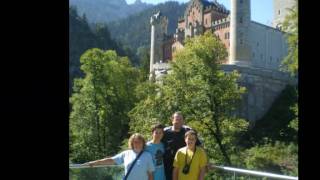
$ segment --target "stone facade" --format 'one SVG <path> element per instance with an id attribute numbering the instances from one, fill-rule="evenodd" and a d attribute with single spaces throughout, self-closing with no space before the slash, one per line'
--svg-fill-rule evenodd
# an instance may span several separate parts
<path id="1" fill-rule="evenodd" d="M 247 93 L 243 97 L 240 107 L 236 113 L 241 117 L 253 121 L 260 119 L 264 115 L 278 96 L 287 84 L 294 85 L 298 82 L 294 79 L 288 74 L 276 70 L 266 69 L 233 65 L 225 64 L 227 65 L 222 65 L 222 69 L 226 72 L 230 72 L 236 69 L 241 75 L 239 81 L 240 85 L 246 87 Z"/>

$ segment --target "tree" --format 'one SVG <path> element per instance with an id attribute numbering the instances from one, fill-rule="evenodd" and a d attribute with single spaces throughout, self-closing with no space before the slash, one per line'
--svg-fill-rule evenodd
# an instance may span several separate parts
<path id="1" fill-rule="evenodd" d="M 274 143 L 269 143 L 262 145 L 256 146 L 246 150 L 243 152 L 242 156 L 244 156 L 244 162 L 249 170 L 250 169 L 264 171 L 272 172 L 278 174 L 283 174 L 293 176 L 298 176 L 298 146 L 293 143 L 286 143 L 277 141 Z"/>
<path id="2" fill-rule="evenodd" d="M 283 23 L 283 28 L 287 33 L 288 44 L 289 48 L 289 52 L 287 56 L 285 58 L 282 63 L 282 69 L 291 73 L 294 77 L 298 77 L 298 43 L 298 12 L 298 0 L 295 0 L 295 3 L 293 7 L 289 9 L 289 13 L 285 18 L 284 22 Z M 298 131 L 298 104 L 296 103 L 295 105 L 291 107 L 292 111 L 295 113 L 295 117 L 291 123 L 289 127 L 291 127 L 297 131 Z M 296 89 L 296 94 L 298 94 L 298 89 Z"/>
<path id="3" fill-rule="evenodd" d="M 248 169 L 254 168 L 259 170 L 270 171 L 277 173 L 283 173 L 289 175 L 298 176 L 298 144 L 297 140 L 298 124 L 298 105 L 296 101 L 298 97 L 298 92 L 297 87 L 283 95 L 294 97 L 287 100 L 293 101 L 293 105 L 289 106 L 283 106 L 287 110 L 271 110 L 276 107 L 272 107 L 269 115 L 267 113 L 266 117 L 269 121 L 273 115 L 278 123 L 274 122 L 276 125 L 284 129 L 278 134 L 268 132 L 267 128 L 256 127 L 257 133 L 259 130 L 261 134 L 268 136 L 263 137 L 264 143 L 260 143 L 253 147 L 243 152 L 242 157 Z M 291 8 L 282 25 L 283 29 L 286 33 L 288 45 L 288 54 L 282 62 L 281 69 L 283 71 L 289 72 L 295 79 L 298 74 L 298 1 L 296 0 L 295 5 Z M 283 127 L 283 122 L 286 122 L 287 127 Z M 290 116 L 285 117 L 285 113 Z M 288 112 L 291 108 L 292 112 Z M 284 139 L 280 137 L 286 137 Z M 288 138 L 291 140 L 288 142 Z"/>
<path id="4" fill-rule="evenodd" d="M 83 162 L 104 157 L 108 154 L 116 153 L 119 148 L 122 139 L 126 138 L 127 134 L 129 120 L 127 113 L 133 106 L 136 100 L 132 90 L 138 83 L 140 76 L 139 71 L 130 65 L 128 58 L 117 56 L 116 52 L 111 50 L 105 51 L 98 49 L 92 49 L 85 52 L 81 57 L 81 70 L 85 73 L 85 78 L 76 79 L 74 83 L 74 92 L 70 100 L 72 107 L 72 111 L 70 115 L 70 130 L 72 134 L 71 156 L 71 160 L 75 162 Z"/>
<path id="5" fill-rule="evenodd" d="M 288 54 L 285 58 L 282 63 L 282 69 L 291 73 L 292 75 L 296 76 L 298 72 L 298 2 L 299 1 L 295 0 L 295 3 L 293 7 L 289 9 L 289 13 L 285 18 L 285 19 L 283 23 L 283 29 L 286 33 L 287 31 L 288 49 Z"/>
<path id="6" fill-rule="evenodd" d="M 139 47 L 137 50 L 137 55 L 139 58 L 140 66 L 139 66 L 145 80 L 147 80 L 149 76 L 150 58 L 150 48 L 143 47 Z"/>
<path id="7" fill-rule="evenodd" d="M 227 55 L 224 45 L 211 33 L 205 33 L 205 34 L 186 41 L 185 48 L 175 54 L 175 58 L 171 63 L 172 71 L 164 77 L 162 83 L 153 84 L 148 82 L 141 86 L 137 90 L 137 96 L 142 99 L 130 113 L 131 120 L 130 123 L 130 130 L 134 132 L 141 132 L 147 136 L 150 136 L 150 124 L 158 122 L 168 125 L 170 124 L 170 115 L 175 111 L 179 110 L 183 112 L 186 122 L 200 133 L 209 156 L 213 158 L 219 163 L 231 164 L 230 155 L 236 152 L 234 145 L 236 135 L 240 132 L 245 130 L 248 124 L 246 121 L 237 118 L 233 115 L 236 107 L 244 92 L 244 88 L 238 86 L 237 81 L 239 74 L 234 72 L 228 74 L 219 69 L 219 64 Z M 147 95 L 140 92 L 148 93 Z"/>

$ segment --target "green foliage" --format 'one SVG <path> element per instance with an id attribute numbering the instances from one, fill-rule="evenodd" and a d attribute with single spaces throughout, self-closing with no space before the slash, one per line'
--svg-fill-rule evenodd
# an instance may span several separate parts
<path id="1" fill-rule="evenodd" d="M 264 171 L 270 172 L 278 174 L 284 174 L 292 176 L 298 176 L 298 148 L 297 144 L 292 143 L 288 144 L 282 142 L 276 141 L 278 142 L 265 144 L 260 146 L 256 146 L 245 151 L 242 156 L 246 157 L 245 162 L 248 169 Z"/>
<path id="2" fill-rule="evenodd" d="M 298 72 L 298 1 L 296 0 L 294 5 L 293 8 L 289 9 L 290 13 L 286 16 L 284 21 L 283 24 L 283 30 L 287 32 L 289 51 L 288 55 L 286 56 L 282 63 L 282 69 L 291 73 L 292 75 L 297 76 Z"/>
<path id="3" fill-rule="evenodd" d="M 137 56 L 139 57 L 140 61 L 140 69 L 143 74 L 144 79 L 147 80 L 149 78 L 149 74 L 150 70 L 149 71 L 150 65 L 150 48 L 140 47 L 137 50 Z"/>
<path id="4" fill-rule="evenodd" d="M 78 16 L 77 11 L 74 7 L 70 7 L 69 10 L 69 87 L 73 86 L 73 79 L 79 77 L 83 77 L 83 73 L 80 70 L 80 57 L 82 53 L 88 49 L 93 47 L 97 47 L 98 45 L 97 40 L 96 42 L 95 36 L 91 31 L 86 20 Z M 69 90 L 69 94 L 71 94 L 72 89 L 70 88 Z"/>
<path id="5" fill-rule="evenodd" d="M 239 87 L 236 82 L 239 77 L 238 73 L 234 72 L 227 74 L 219 69 L 219 64 L 227 55 L 226 51 L 222 43 L 212 33 L 207 33 L 202 36 L 196 37 L 187 41 L 183 50 L 177 52 L 175 58 L 171 64 L 172 68 L 172 72 L 165 76 L 161 84 L 159 83 L 154 84 L 146 83 L 140 86 L 137 90 L 137 95 L 141 100 L 130 113 L 131 120 L 129 129 L 133 132 L 140 132 L 149 137 L 151 124 L 156 122 L 160 122 L 166 125 L 171 125 L 170 117 L 173 112 L 179 110 L 183 112 L 186 123 L 198 131 L 203 139 L 205 148 L 208 150 L 208 155 L 221 163 L 231 164 L 229 155 L 236 152 L 233 145 L 238 133 L 246 130 L 248 122 L 236 118 L 232 115 L 244 91 L 244 87 Z"/>
<path id="6" fill-rule="evenodd" d="M 293 176 L 297 176 L 298 172 L 298 143 L 297 132 L 298 128 L 297 111 L 292 111 L 292 107 L 296 107 L 295 110 L 297 110 L 297 93 L 296 88 L 288 85 L 274 102 L 269 110 L 262 119 L 258 120 L 253 127 L 242 136 L 240 143 L 245 150 L 240 156 L 238 160 L 245 163 L 245 168 L 255 170 L 265 171 L 280 174 L 284 174 Z M 239 165 L 243 166 L 243 163 L 239 163 Z"/>
<path id="7" fill-rule="evenodd" d="M 297 132 L 298 132 L 298 103 L 295 103 L 294 106 L 291 107 L 291 110 L 294 112 L 295 118 L 290 122 L 289 127 L 292 128 Z"/>
<path id="8" fill-rule="evenodd" d="M 297 102 L 297 93 L 296 89 L 292 86 L 288 85 L 275 100 L 270 108 L 266 114 L 260 119 L 256 121 L 254 126 L 244 135 L 243 135 L 241 144 L 247 147 L 251 147 L 258 144 L 263 144 L 271 142 L 279 141 L 288 142 L 286 143 L 293 142 L 297 142 L 297 131 L 289 127 L 289 125 L 293 118 L 296 117 L 294 113 L 291 109 Z"/>
<path id="9" fill-rule="evenodd" d="M 73 87 L 73 80 L 76 78 L 83 77 L 83 74 L 80 69 L 80 56 L 87 50 L 93 48 L 98 48 L 106 50 L 115 50 L 119 55 L 123 56 L 127 56 L 131 59 L 137 61 L 135 55 L 128 46 L 123 48 L 121 44 L 115 41 L 111 38 L 109 30 L 106 24 L 100 23 L 94 24 L 92 30 L 89 26 L 85 14 L 80 18 L 75 7 L 70 7 L 69 10 L 69 87 L 72 87 Z M 69 93 L 71 96 L 72 89 L 70 88 Z"/>
<path id="10" fill-rule="evenodd" d="M 73 180 L 94 180 L 92 179 L 99 180 L 117 180 L 122 178 L 124 172 L 123 171 L 123 167 L 119 166 L 112 166 L 114 167 L 94 168 L 89 168 L 75 169 L 71 169 L 69 173 L 70 178 L 68 179 Z"/>
<path id="11" fill-rule="evenodd" d="M 129 120 L 127 113 L 134 105 L 136 99 L 132 90 L 139 82 L 140 74 L 137 69 L 132 67 L 127 57 L 119 57 L 115 51 L 103 51 L 99 49 L 92 49 L 85 52 L 81 57 L 81 70 L 85 73 L 85 78 L 76 79 L 74 83 L 74 92 L 70 100 L 72 107 L 72 111 L 70 115 L 70 130 L 72 134 L 72 144 L 70 157 L 73 162 L 83 162 L 104 157 L 107 154 L 112 154 L 118 151 L 122 139 L 126 138 L 127 134 Z"/>

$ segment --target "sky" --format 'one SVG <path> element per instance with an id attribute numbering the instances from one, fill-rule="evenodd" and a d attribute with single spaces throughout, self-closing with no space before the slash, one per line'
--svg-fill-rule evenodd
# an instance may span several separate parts
<path id="1" fill-rule="evenodd" d="M 271 24 L 273 17 L 273 0 L 251 0 L 251 20 L 267 25 L 271 26 Z M 152 4 L 156 4 L 168 1 L 170 0 L 142 0 L 140 1 Z M 218 0 L 218 2 L 224 5 L 229 11 L 230 9 L 230 0 Z M 126 0 L 128 4 L 131 4 L 135 2 L 135 0 Z M 189 2 L 189 0 L 174 0 L 172 1 L 185 2 Z M 210 0 L 208 1 L 212 1 L 214 0 Z"/>

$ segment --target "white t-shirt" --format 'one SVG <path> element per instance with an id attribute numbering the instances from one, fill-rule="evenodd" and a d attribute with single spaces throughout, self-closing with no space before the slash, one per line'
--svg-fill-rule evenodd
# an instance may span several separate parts
<path id="1" fill-rule="evenodd" d="M 127 179 L 130 180 L 148 180 L 148 176 L 147 172 L 153 172 L 155 169 L 152 158 L 151 154 L 148 152 L 144 151 L 143 153 L 136 162 L 129 175 Z M 112 157 L 112 158 L 116 163 L 118 165 L 123 164 L 125 168 L 125 173 L 126 175 L 128 171 L 136 157 L 137 157 L 139 153 L 136 153 L 132 150 L 126 150 Z"/>

